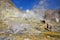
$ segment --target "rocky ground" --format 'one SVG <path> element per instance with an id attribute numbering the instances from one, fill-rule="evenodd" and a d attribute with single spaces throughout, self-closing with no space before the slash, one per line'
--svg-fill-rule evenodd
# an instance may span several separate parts
<path id="1" fill-rule="evenodd" d="M 21 12 L 23 11 L 17 9 L 11 2 L 10 0 L 0 0 L 0 8 L 1 6 L 0 11 L 0 15 L 1 13 L 0 18 L 0 40 L 60 40 L 60 21 L 59 23 L 55 22 L 51 22 L 53 21 L 49 22 L 53 25 L 51 25 L 52 27 L 51 31 L 49 31 L 45 29 L 45 24 L 41 21 L 43 20 L 39 20 L 37 16 L 37 18 L 36 20 L 36 16 L 33 16 L 32 14 L 32 19 L 29 15 L 28 17 L 28 14 L 25 13 L 25 14 L 22 14 L 25 12 Z M 27 17 L 26 19 L 23 15 L 27 14 L 25 15 L 27 15 Z M 34 15 L 35 15 L 35 14 L 34 13 Z"/>

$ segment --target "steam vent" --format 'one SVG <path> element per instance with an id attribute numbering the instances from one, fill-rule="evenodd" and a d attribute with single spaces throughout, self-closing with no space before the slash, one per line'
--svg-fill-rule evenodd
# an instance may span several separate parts
<path id="1" fill-rule="evenodd" d="M 27 12 L 23 12 L 21 9 L 19 9 L 15 6 L 15 4 L 13 4 L 13 2 L 11 0 L 0 0 L 0 40 L 60 40 L 60 10 L 57 9 L 57 10 L 48 10 L 46 9 L 46 10 L 45 9 L 41 11 L 41 9 L 38 14 L 36 10 L 33 11 L 31 10 L 31 11 L 29 11 L 27 10 Z M 42 14 L 44 14 L 42 15 Z M 47 26 L 48 25 L 48 27 Z M 32 13 L 32 14 L 31 14 Z M 47 24 L 47 25 L 46 24 Z M 49 24 L 49 25 L 48 24 Z"/>

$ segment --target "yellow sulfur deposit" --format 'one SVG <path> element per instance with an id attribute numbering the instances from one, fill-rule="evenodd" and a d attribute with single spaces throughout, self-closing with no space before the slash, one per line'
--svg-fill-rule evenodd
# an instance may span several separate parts
<path id="1" fill-rule="evenodd" d="M 31 14 L 24 12 L 21 10 L 20 10 L 17 8 L 15 6 L 11 1 L 12 0 L 0 0 L 0 40 L 60 40 L 60 32 L 58 31 L 57 33 L 56 31 L 53 27 L 51 30 L 46 30 L 46 28 L 45 30 L 46 26 L 42 21 L 42 20 L 39 19 L 36 14 L 32 15 L 34 14 Z M 52 26 L 56 25 L 55 24 L 55 22 L 51 22 Z"/>

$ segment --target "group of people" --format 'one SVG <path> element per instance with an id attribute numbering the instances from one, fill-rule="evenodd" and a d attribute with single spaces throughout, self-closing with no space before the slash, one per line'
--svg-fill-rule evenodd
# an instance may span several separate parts
<path id="1" fill-rule="evenodd" d="M 51 31 L 52 27 L 49 23 L 44 20 L 42 21 L 45 25 L 45 29 L 49 31 Z"/>

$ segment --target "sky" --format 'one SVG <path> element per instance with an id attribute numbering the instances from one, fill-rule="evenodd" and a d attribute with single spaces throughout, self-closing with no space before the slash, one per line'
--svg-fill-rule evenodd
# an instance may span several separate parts
<path id="1" fill-rule="evenodd" d="M 27 9 L 31 10 L 35 7 L 38 7 L 38 5 L 41 9 L 43 7 L 49 9 L 59 9 L 60 7 L 60 0 L 12 0 L 13 4 L 14 3 L 16 7 L 22 9 L 23 10 L 27 10 Z"/>

